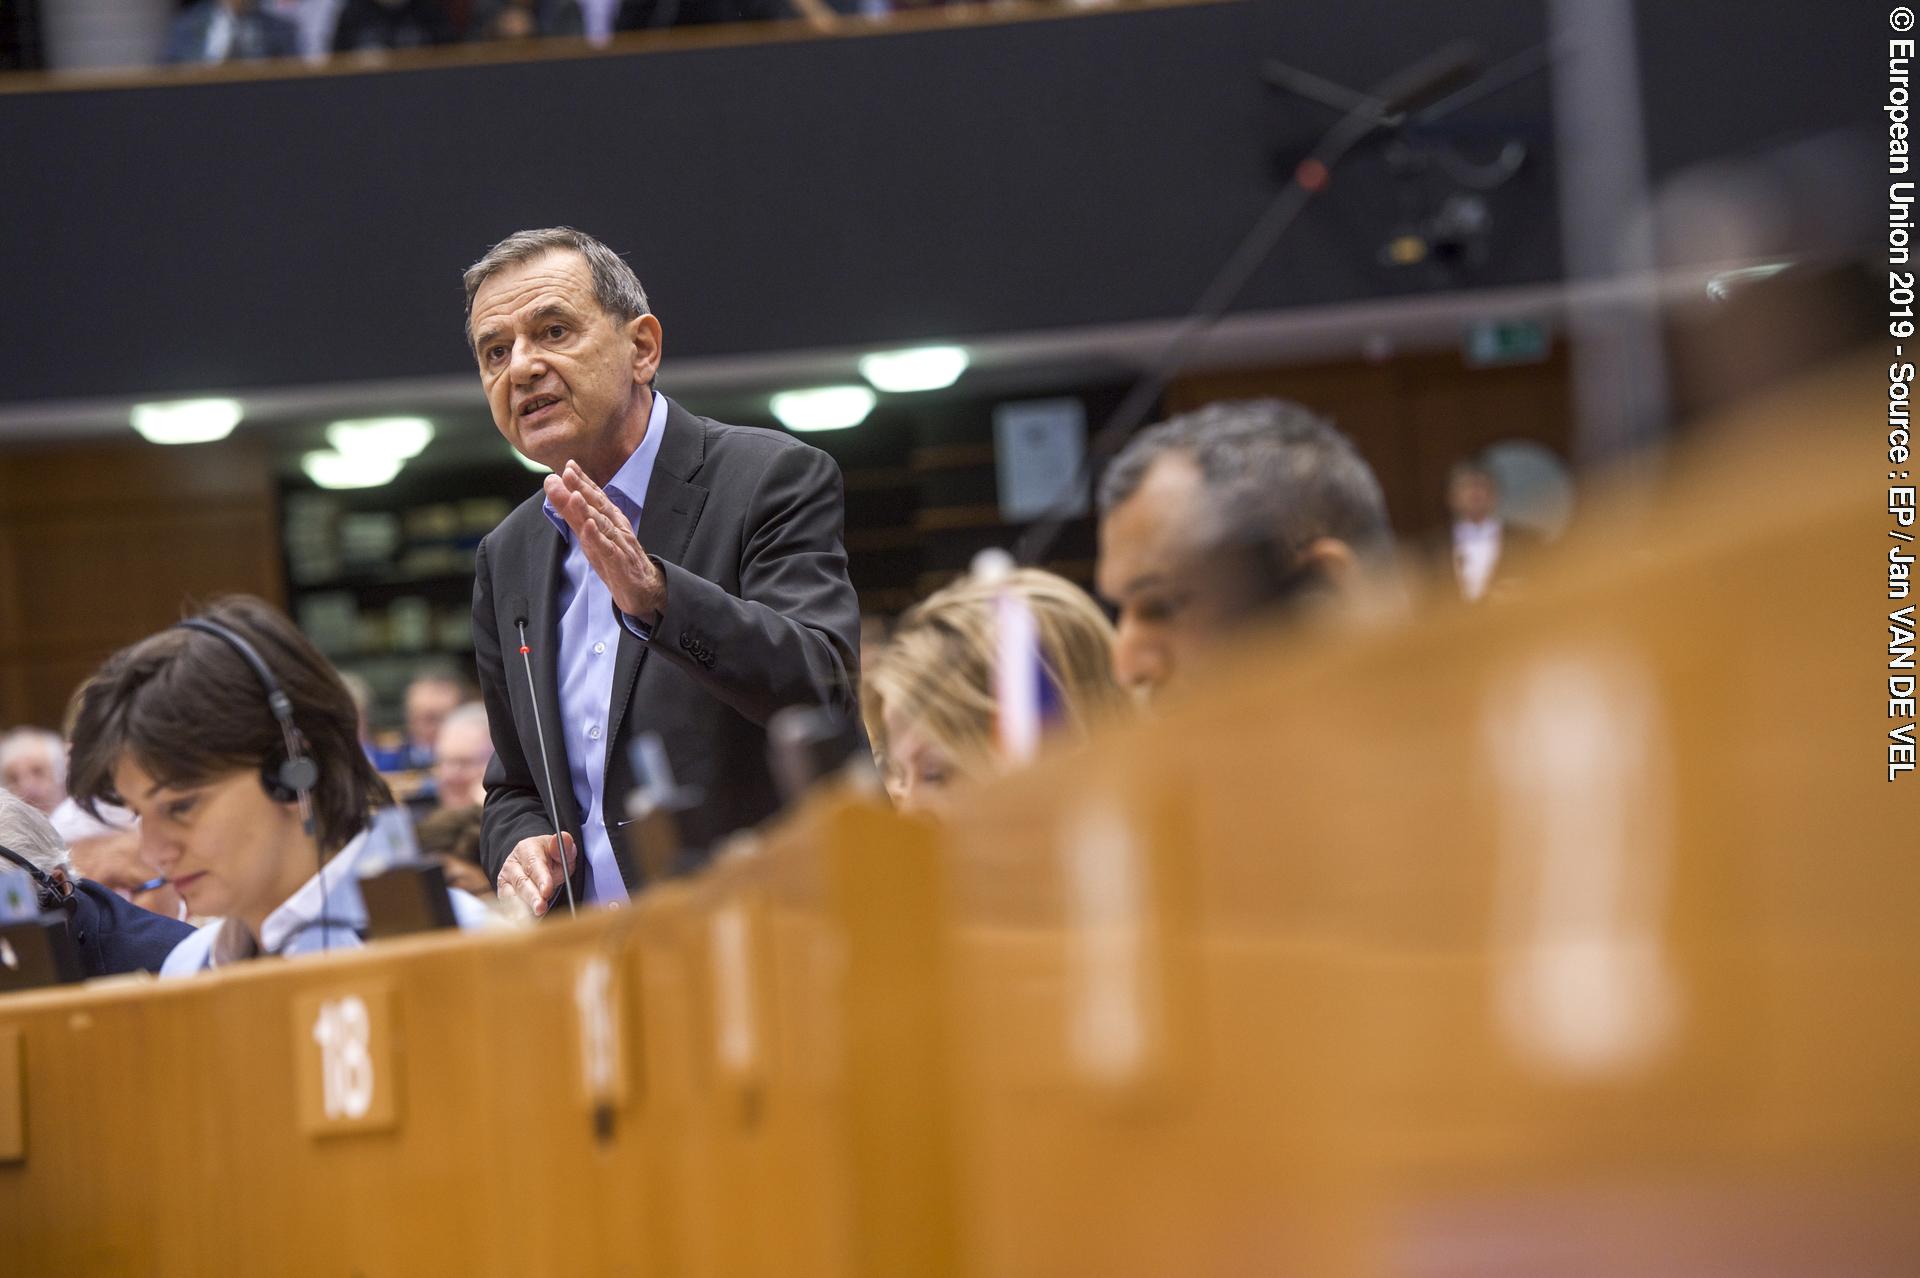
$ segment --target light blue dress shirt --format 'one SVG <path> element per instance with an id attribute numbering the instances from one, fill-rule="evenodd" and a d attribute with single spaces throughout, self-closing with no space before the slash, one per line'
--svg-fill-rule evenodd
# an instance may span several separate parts
<path id="1" fill-rule="evenodd" d="M 233 919 L 216 919 L 183 938 L 164 960 L 158 975 L 163 978 L 180 977 L 227 964 L 229 953 L 293 956 L 362 947 L 359 930 L 366 926 L 368 916 L 359 885 L 362 873 L 387 868 L 384 861 L 377 866 L 364 864 L 377 849 L 369 831 L 364 829 L 263 921 L 257 949 L 242 935 L 229 934 L 228 929 L 244 927 Z M 489 907 L 462 890 L 447 889 L 457 926 L 464 929 L 483 928 L 493 922 Z"/>
<path id="2" fill-rule="evenodd" d="M 603 800 L 606 740 L 610 725 L 613 676 L 622 627 L 608 587 L 589 565 L 583 548 L 549 501 L 542 506 L 567 543 L 557 601 L 557 674 L 563 739 L 573 793 L 582 816 L 583 851 L 587 864 L 585 901 L 624 901 L 629 897 L 607 834 Z M 667 418 L 667 399 L 655 392 L 645 437 L 603 490 L 637 530 Z"/>

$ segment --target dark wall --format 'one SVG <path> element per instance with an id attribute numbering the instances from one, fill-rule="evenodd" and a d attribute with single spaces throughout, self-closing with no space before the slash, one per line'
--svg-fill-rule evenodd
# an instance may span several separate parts
<path id="1" fill-rule="evenodd" d="M 1649 165 L 1657 178 L 1712 158 L 1741 154 L 1806 135 L 1865 124 L 1873 114 L 1874 85 L 1885 83 L 1886 8 L 1821 4 L 1803 0 L 1744 0 L 1738 7 L 1639 0 L 1635 5 Z"/>
<path id="2" fill-rule="evenodd" d="M 380 74 L 0 96 L 8 171 L 31 176 L 0 202 L 2 401 L 464 372 L 458 272 L 493 240 L 516 227 L 571 222 L 629 252 L 663 315 L 669 358 L 895 341 L 1165 317 L 1184 311 L 1275 190 L 1275 152 L 1306 142 L 1332 119 L 1322 109 L 1274 100 L 1254 78 L 1260 52 L 1277 43 L 1308 64 L 1340 48 L 1337 69 L 1363 81 L 1392 69 L 1450 22 L 1389 20 L 1428 8 L 1402 2 L 1286 18 L 1295 7 L 1226 4 L 893 35 Z M 1250 291 L 1248 305 L 1316 303 L 1432 286 L 1382 269 L 1372 257 L 1392 218 L 1391 194 L 1368 159 L 1307 220 Z M 1536 172 L 1520 191 L 1507 246 L 1474 283 L 1550 279 L 1557 266 L 1549 181 Z M 1537 6 L 1482 1 L 1460 7 L 1502 52 L 1533 36 Z M 1544 122 L 1544 88 L 1516 100 L 1537 130 Z"/>
<path id="3" fill-rule="evenodd" d="M 0 96 L 6 194 L 0 204 L 0 402 L 464 373 L 457 274 L 493 240 L 515 228 L 568 221 L 630 253 L 663 315 L 669 359 L 968 336 L 1180 315 L 1273 194 L 1278 177 L 1334 119 L 1327 109 L 1263 89 L 1254 73 L 1265 55 L 1362 87 L 1455 37 L 1473 38 L 1492 65 L 1546 38 L 1542 0 L 1347 0 L 1339 4 L 1251 1 L 890 34 L 423 70 Z M 1435 193 L 1418 181 L 1392 180 L 1377 146 L 1358 153 L 1248 289 L 1245 308 L 1316 304 L 1429 290 L 1552 280 L 1560 271 L 1548 76 L 1527 77 L 1424 133 L 1476 157 L 1513 138 L 1529 146 L 1527 167 L 1492 199 L 1492 252 L 1474 270 L 1394 269 L 1379 262 L 1380 245 Z M 1656 172 L 1850 117 L 1864 79 L 1838 51 L 1850 39 L 1869 57 L 1877 39 L 1800 0 L 1638 6 L 1651 159 Z"/>

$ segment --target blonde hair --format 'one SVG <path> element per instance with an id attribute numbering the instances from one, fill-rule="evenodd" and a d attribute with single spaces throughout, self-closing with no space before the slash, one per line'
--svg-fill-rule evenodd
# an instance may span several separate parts
<path id="1" fill-rule="evenodd" d="M 1021 568 L 995 583 L 968 576 L 942 589 L 908 611 L 862 681 L 862 703 L 870 738 L 884 763 L 887 752 L 885 717 L 888 708 L 911 719 L 964 770 L 976 771 L 992 764 L 996 709 L 994 686 L 996 598 L 1001 590 L 1010 590 L 1025 600 L 1035 619 L 1043 670 L 1058 692 L 1066 731 L 1077 736 L 1124 711 L 1128 703 L 1112 672 L 1113 628 L 1094 601 L 1071 581 L 1038 569 Z"/>

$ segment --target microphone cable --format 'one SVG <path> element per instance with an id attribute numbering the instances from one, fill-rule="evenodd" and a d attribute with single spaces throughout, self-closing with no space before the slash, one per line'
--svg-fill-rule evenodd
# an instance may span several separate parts
<path id="1" fill-rule="evenodd" d="M 565 853 L 565 836 L 557 820 L 557 806 L 554 801 L 555 789 L 530 661 L 530 649 L 526 637 L 526 609 L 516 609 L 515 623 L 520 641 L 519 653 L 522 657 L 547 789 L 547 807 L 562 865 L 562 878 L 570 917 L 576 914 L 576 905 Z M 579 849 L 577 855 L 584 855 L 584 849 Z"/>

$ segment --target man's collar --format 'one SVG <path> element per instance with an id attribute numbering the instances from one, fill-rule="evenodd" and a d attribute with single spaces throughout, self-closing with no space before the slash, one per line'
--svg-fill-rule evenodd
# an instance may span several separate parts
<path id="1" fill-rule="evenodd" d="M 644 505 L 646 489 L 660 450 L 668 415 L 668 403 L 664 394 L 654 391 L 648 424 L 642 440 L 603 489 L 633 524 L 637 525 L 640 513 Z M 543 499 L 542 509 L 546 517 L 571 545 L 573 538 L 572 531 L 554 509 L 549 499 Z"/>

